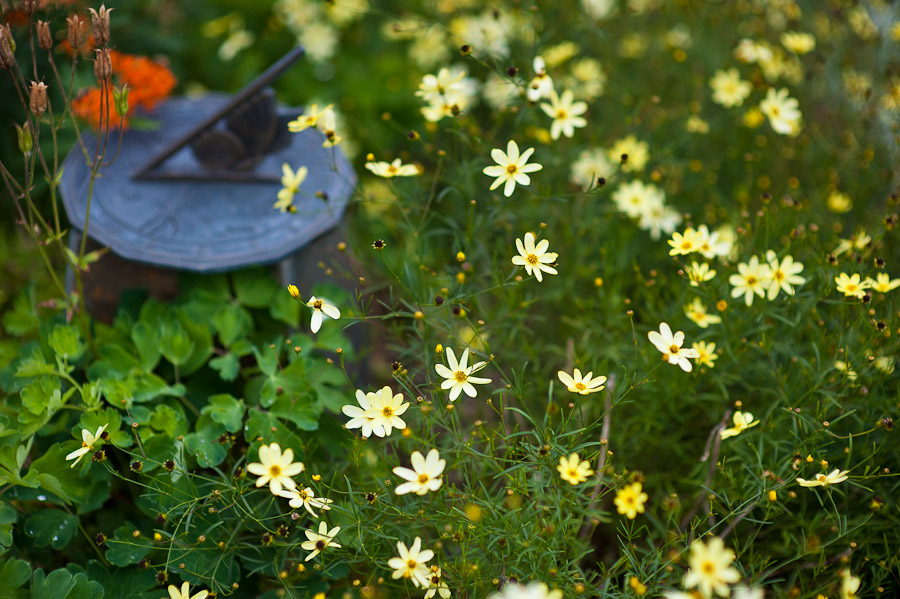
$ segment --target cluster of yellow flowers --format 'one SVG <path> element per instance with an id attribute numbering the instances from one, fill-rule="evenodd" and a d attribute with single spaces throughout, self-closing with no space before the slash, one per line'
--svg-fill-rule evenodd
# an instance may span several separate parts
<path id="1" fill-rule="evenodd" d="M 323 134 L 324 138 L 322 143 L 323 147 L 332 147 L 342 142 L 342 137 L 336 134 L 335 113 L 331 104 L 321 109 L 315 104 L 311 104 L 305 114 L 301 115 L 288 123 L 288 130 L 294 134 L 309 129 L 317 129 Z M 307 166 L 300 166 L 295 170 L 287 163 L 283 163 L 282 168 L 281 188 L 277 193 L 277 200 L 273 207 L 284 213 L 288 212 L 295 213 L 294 198 L 299 191 L 308 174 Z"/>

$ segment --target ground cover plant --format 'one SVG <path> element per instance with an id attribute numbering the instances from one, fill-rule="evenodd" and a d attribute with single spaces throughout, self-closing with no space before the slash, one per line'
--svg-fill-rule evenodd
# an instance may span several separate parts
<path id="1" fill-rule="evenodd" d="M 900 125 L 900 11 L 889 2 L 587 0 L 547 3 L 407 2 L 279 0 L 273 3 L 121 3 L 113 11 L 66 2 L 6 5 L 0 48 L 12 141 L 0 165 L 10 217 L 0 309 L 0 596 L 72 598 L 337 597 L 512 598 L 627 597 L 893 597 L 898 591 L 898 374 L 898 132 Z M 180 296 L 168 303 L 129 293 L 111 324 L 96 320 L 85 309 L 81 275 L 105 255 L 72 248 L 58 198 L 59 165 L 69 146 L 80 148 L 95 177 L 112 168 L 121 130 L 153 126 L 153 106 L 173 92 L 242 85 L 296 43 L 306 46 L 308 61 L 276 84 L 283 102 L 306 107 L 289 131 L 320 130 L 323 147 L 351 156 L 361 178 L 338 243 L 316 259 L 320 277 L 280 283 L 264 268 L 182 279 Z M 298 155 L 287 162 L 266 208 L 294 219 L 310 166 Z M 89 129 L 102 144 L 83 144 Z"/>

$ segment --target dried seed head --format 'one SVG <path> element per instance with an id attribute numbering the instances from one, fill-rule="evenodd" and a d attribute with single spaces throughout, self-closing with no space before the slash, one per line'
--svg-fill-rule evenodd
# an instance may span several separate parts
<path id="1" fill-rule="evenodd" d="M 46 111 L 48 106 L 47 85 L 42 82 L 36 82 L 32 81 L 29 91 L 29 107 L 32 113 L 37 117 L 42 116 Z"/>
<path id="2" fill-rule="evenodd" d="M 11 69 L 15 66 L 14 47 L 15 49 L 14 41 L 8 26 L 0 25 L 0 68 L 7 69 Z"/>
<path id="3" fill-rule="evenodd" d="M 85 42 L 84 28 L 85 22 L 79 15 L 74 15 L 67 18 L 67 41 L 72 49 L 74 56 L 80 54 Z"/>
<path id="4" fill-rule="evenodd" d="M 22 0 L 20 5 L 20 9 L 25 15 L 29 16 L 33 14 L 37 6 L 37 0 Z"/>
<path id="5" fill-rule="evenodd" d="M 94 63 L 94 74 L 99 83 L 103 83 L 109 80 L 112 72 L 111 61 L 111 51 L 107 48 L 95 50 L 96 56 Z"/>
<path id="6" fill-rule="evenodd" d="M 106 46 L 110 40 L 110 13 L 115 9 L 108 9 L 102 4 L 99 12 L 94 9 L 89 9 L 92 16 L 93 35 L 97 46 Z"/>
<path id="7" fill-rule="evenodd" d="M 39 47 L 45 51 L 51 51 L 54 45 L 53 38 L 47 21 L 38 20 L 36 27 Z"/>

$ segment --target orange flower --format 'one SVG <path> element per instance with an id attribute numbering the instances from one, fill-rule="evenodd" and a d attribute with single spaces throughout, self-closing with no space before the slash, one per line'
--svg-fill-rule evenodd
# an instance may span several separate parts
<path id="1" fill-rule="evenodd" d="M 146 57 L 130 55 L 115 50 L 110 53 L 113 77 L 118 88 L 127 83 L 129 90 L 129 107 L 137 107 L 150 111 L 162 100 L 169 96 L 176 84 L 176 79 L 167 66 Z M 98 129 L 100 124 L 102 93 L 100 87 L 93 87 L 85 90 L 72 102 L 72 109 L 75 115 L 84 120 L 94 129 Z M 108 98 L 110 114 L 108 121 L 111 128 L 118 128 L 121 119 L 115 112 L 111 90 Z M 127 116 L 122 123 L 124 127 L 128 127 Z M 104 121 L 107 121 L 104 107 Z"/>

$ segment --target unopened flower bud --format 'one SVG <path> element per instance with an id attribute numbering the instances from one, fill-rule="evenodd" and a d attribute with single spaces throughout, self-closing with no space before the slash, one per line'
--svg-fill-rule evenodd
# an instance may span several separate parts
<path id="1" fill-rule="evenodd" d="M 99 12 L 94 9 L 89 9 L 92 16 L 93 33 L 95 40 L 97 46 L 106 46 L 110 40 L 110 14 L 113 9 L 108 9 L 102 4 Z"/>
<path id="2" fill-rule="evenodd" d="M 111 76 L 112 72 L 110 50 L 107 48 L 96 50 L 96 57 L 94 63 L 94 73 L 97 80 L 101 83 L 108 81 Z"/>
<path id="3" fill-rule="evenodd" d="M 30 124 L 27 122 L 22 126 L 16 125 L 18 148 L 21 153 L 25 155 L 29 155 L 33 149 L 33 136 L 32 136 Z"/>
<path id="4" fill-rule="evenodd" d="M 32 113 L 37 117 L 41 117 L 46 111 L 48 106 L 47 85 L 42 82 L 36 82 L 32 81 L 29 91 L 29 107 Z"/>
<path id="5" fill-rule="evenodd" d="M 117 89 L 113 87 L 112 91 L 114 99 L 114 103 L 116 112 L 121 118 L 127 115 L 129 108 L 128 97 L 129 89 L 127 84 L 123 84 L 122 89 Z"/>
<path id="6" fill-rule="evenodd" d="M 16 63 L 14 55 L 15 47 L 15 43 L 8 26 L 0 25 L 0 68 L 7 69 L 12 69 Z"/>
<path id="7" fill-rule="evenodd" d="M 54 44 L 53 39 L 48 22 L 39 20 L 36 25 L 38 42 L 40 48 L 45 51 L 49 51 L 52 50 Z"/>
<path id="8" fill-rule="evenodd" d="M 67 34 L 67 40 L 75 56 L 80 53 L 85 42 L 84 29 L 85 22 L 79 15 L 74 15 L 67 18 L 67 25 L 68 29 Z"/>

